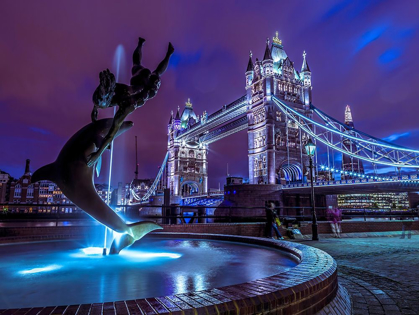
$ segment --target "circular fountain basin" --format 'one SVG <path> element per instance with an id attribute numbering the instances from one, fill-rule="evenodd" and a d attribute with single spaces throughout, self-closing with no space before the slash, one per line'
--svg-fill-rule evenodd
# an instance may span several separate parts
<path id="1" fill-rule="evenodd" d="M 81 241 L 51 241 L 0 246 L 0 292 L 7 293 L 0 295 L 0 309 L 78 304 L 147 298 L 155 296 L 165 296 L 238 284 L 285 272 L 299 264 L 294 256 L 289 253 L 260 246 L 213 240 L 147 238 L 124 250 L 119 255 L 103 256 L 101 247 L 84 247 Z"/>
<path id="2" fill-rule="evenodd" d="M 124 250 L 120 256 L 100 257 L 101 249 L 86 248 L 85 241 L 62 241 L 22 243 L 0 246 L 0 275 L 1 279 L 0 308 L 10 308 L 4 314 L 17 311 L 11 307 L 21 308 L 16 312 L 20 314 L 109 314 L 237 314 L 273 313 L 288 314 L 315 314 L 331 302 L 332 308 L 342 301 L 344 291 L 338 284 L 336 263 L 332 257 L 323 251 L 302 244 L 252 237 L 231 235 L 159 232 L 148 236 L 129 250 Z M 46 299 L 55 296 L 77 297 L 76 301 L 59 303 Z M 66 230 L 66 234 L 56 234 L 56 238 L 74 238 L 74 234 Z M 91 294 L 86 303 L 79 299 Z M 43 285 L 37 285 L 42 277 Z M 109 293 L 119 295 L 110 298 Z M 37 295 L 39 290 L 44 290 L 41 295 Z M 36 304 L 42 307 L 30 308 Z M 20 285 L 20 292 L 15 291 Z M 18 298 L 13 301 L 12 295 Z M 189 255 L 192 259 L 186 260 Z"/>

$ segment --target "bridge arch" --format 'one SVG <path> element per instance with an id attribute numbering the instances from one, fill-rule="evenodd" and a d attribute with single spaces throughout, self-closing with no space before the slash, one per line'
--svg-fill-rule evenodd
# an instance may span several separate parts
<path id="1" fill-rule="evenodd" d="M 288 183 L 295 182 L 301 182 L 303 179 L 303 171 L 299 163 L 283 163 L 277 172 L 279 181 L 284 180 Z"/>
<path id="2" fill-rule="evenodd" d="M 180 189 L 180 195 L 183 196 L 187 196 L 196 195 L 200 193 L 199 189 L 200 185 L 197 182 L 189 180 L 182 183 Z"/>

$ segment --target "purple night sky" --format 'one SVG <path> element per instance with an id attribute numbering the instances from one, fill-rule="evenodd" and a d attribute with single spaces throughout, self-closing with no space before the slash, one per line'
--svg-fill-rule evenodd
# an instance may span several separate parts
<path id="1" fill-rule="evenodd" d="M 119 82 L 129 83 L 132 52 L 140 35 L 147 40 L 143 52 L 143 64 L 153 70 L 165 54 L 169 40 L 174 44 L 175 51 L 167 72 L 163 75 L 161 88 L 157 96 L 129 117 L 136 125 L 117 140 L 115 146 L 113 183 L 131 181 L 135 168 L 135 152 L 134 135 L 139 137 L 139 177 L 154 178 L 165 154 L 167 143 L 166 131 L 170 114 L 190 98 L 196 114 L 211 113 L 245 94 L 245 73 L 250 49 L 255 57 L 262 59 L 266 40 L 278 31 L 286 52 L 299 71 L 304 49 L 313 75 L 313 104 L 336 118 L 343 121 L 345 105 L 350 104 L 357 129 L 408 147 L 419 149 L 418 102 L 414 86 L 419 87 L 419 1 L 256 1 L 177 1 L 3 1 L 0 5 L 2 16 L 0 20 L 0 169 L 18 178 L 24 173 L 25 159 L 30 158 L 32 171 L 55 160 L 61 148 L 71 135 L 90 121 L 93 92 L 98 84 L 100 71 L 108 68 L 115 73 L 114 57 L 117 46 L 122 44 L 126 53 L 121 65 Z M 247 177 L 247 133 L 243 131 L 211 145 L 209 157 L 209 187 L 223 186 L 227 162 L 230 174 Z M 100 118 L 111 117 L 113 109 L 98 112 Z M 106 182 L 106 168 L 96 182 Z"/>

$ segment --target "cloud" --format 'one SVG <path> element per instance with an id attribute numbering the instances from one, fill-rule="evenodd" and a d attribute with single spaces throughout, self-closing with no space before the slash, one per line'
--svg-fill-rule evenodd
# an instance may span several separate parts
<path id="1" fill-rule="evenodd" d="M 385 64 L 389 63 L 397 59 L 401 56 L 401 50 L 397 48 L 393 48 L 385 51 L 379 58 L 380 63 Z"/>
<path id="2" fill-rule="evenodd" d="M 388 25 L 386 24 L 381 24 L 383 25 L 378 25 L 363 34 L 360 39 L 358 43 L 356 50 L 357 53 L 373 42 L 377 40 L 384 34 L 388 27 Z"/>
<path id="3" fill-rule="evenodd" d="M 31 130 L 38 133 L 45 135 L 49 135 L 52 134 L 48 131 L 44 129 L 35 127 L 30 127 L 30 131 Z"/>
<path id="4" fill-rule="evenodd" d="M 411 136 L 409 135 L 412 133 L 408 132 L 403 132 L 405 133 L 396 133 L 389 136 L 385 138 L 383 138 L 383 140 L 391 142 L 395 141 L 400 138 L 405 137 Z"/>

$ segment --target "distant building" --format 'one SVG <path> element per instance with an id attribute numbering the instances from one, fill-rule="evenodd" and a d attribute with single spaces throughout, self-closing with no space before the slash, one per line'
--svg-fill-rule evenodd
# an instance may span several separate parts
<path id="1" fill-rule="evenodd" d="M 12 178 L 9 174 L 0 170 L 0 203 L 4 203 L 8 202 L 9 198 L 10 189 L 10 185 Z"/>
<path id="2" fill-rule="evenodd" d="M 106 184 L 95 184 L 95 188 L 100 198 L 106 203 L 108 203 L 110 198 L 109 196 L 108 198 L 108 193 L 110 197 L 111 194 L 112 194 L 112 188 L 111 186 L 109 190 L 109 186 Z"/>
<path id="3" fill-rule="evenodd" d="M 20 177 L 17 181 L 13 181 L 11 184 L 9 198 L 9 203 L 22 204 L 28 203 L 30 204 L 34 203 L 38 201 L 39 193 L 39 184 L 37 183 L 31 184 L 31 177 L 32 173 L 30 171 L 30 161 L 28 158 L 26 161 L 25 171 L 22 177 Z"/>
<path id="4" fill-rule="evenodd" d="M 122 182 L 118 182 L 118 187 L 112 191 L 111 200 L 111 205 L 126 205 L 129 199 L 129 184 L 127 184 L 123 185 Z M 127 197 L 128 195 L 128 199 Z"/>
<path id="5" fill-rule="evenodd" d="M 342 195 L 338 195 L 338 207 L 345 209 L 359 209 L 382 210 L 406 210 L 417 206 L 417 194 L 415 194 L 404 192 L 399 193 L 380 193 L 360 194 Z"/>
<path id="6" fill-rule="evenodd" d="M 343 154 L 342 159 L 342 169 L 343 171 L 355 174 L 364 174 L 364 169 L 362 160 L 353 157 L 347 154 Z M 345 123 L 348 127 L 345 133 L 351 134 L 353 133 L 352 128 L 353 130 L 354 126 L 351 110 L 348 104 L 345 109 Z M 356 146 L 350 139 L 344 139 L 343 144 L 347 150 L 351 153 L 357 151 L 358 148 Z M 342 175 L 342 179 L 351 179 L 357 177 L 352 175 Z"/>
<path id="7" fill-rule="evenodd" d="M 31 182 L 30 160 L 27 158 L 24 175 L 16 181 L 12 181 L 10 185 L 9 204 L 16 204 L 23 205 L 27 204 L 32 206 L 16 206 L 10 205 L 9 207 L 9 211 L 14 212 L 24 212 L 53 213 L 59 212 L 68 213 L 73 213 L 77 208 L 73 206 L 58 206 L 59 204 L 66 205 L 73 203 L 66 198 L 66 197 L 55 183 L 49 181 L 43 180 L 36 183 Z M 38 206 L 34 206 L 32 205 L 40 205 Z"/>
<path id="8" fill-rule="evenodd" d="M 243 178 L 241 177 L 235 177 L 231 176 L 226 178 L 226 184 L 229 185 L 239 185 L 243 184 Z"/>

